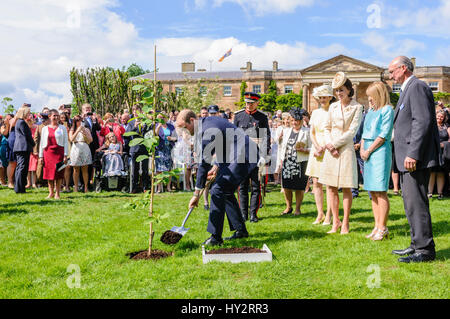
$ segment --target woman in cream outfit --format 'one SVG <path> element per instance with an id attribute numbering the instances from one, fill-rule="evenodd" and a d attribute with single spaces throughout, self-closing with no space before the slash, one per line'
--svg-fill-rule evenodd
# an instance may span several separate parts
<path id="1" fill-rule="evenodd" d="M 333 218 L 333 225 L 332 229 L 329 233 L 336 233 L 342 226 L 341 234 L 347 234 L 349 231 L 349 220 L 352 203 L 352 197 L 351 188 L 358 188 L 357 164 L 353 141 L 362 120 L 363 106 L 358 103 L 353 99 L 354 91 L 351 82 L 343 72 L 338 72 L 332 82 L 332 86 L 335 91 L 339 101 L 330 105 L 328 116 L 325 126 L 325 139 L 327 151 L 325 153 L 322 167 L 319 178 L 319 183 L 329 186 L 330 190 L 330 201 Z M 344 214 L 343 223 L 339 218 L 339 189 L 342 189 Z"/>
<path id="2" fill-rule="evenodd" d="M 324 198 L 323 185 L 318 182 L 326 149 L 325 136 L 324 132 L 325 128 L 325 124 L 328 118 L 329 104 L 335 100 L 332 89 L 330 85 L 322 85 L 322 86 L 315 88 L 312 95 L 319 103 L 320 107 L 312 112 L 310 123 L 310 135 L 312 143 L 312 147 L 309 157 L 306 175 L 311 177 L 313 180 L 313 190 L 318 214 L 314 224 L 318 224 L 324 221 L 324 225 L 331 225 L 331 208 L 329 203 L 327 201 L 327 213 L 325 217 L 323 206 L 323 202 Z"/>

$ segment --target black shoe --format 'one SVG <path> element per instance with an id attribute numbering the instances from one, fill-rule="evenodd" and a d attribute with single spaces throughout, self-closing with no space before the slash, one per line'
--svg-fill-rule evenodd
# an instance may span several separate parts
<path id="1" fill-rule="evenodd" d="M 250 222 L 255 223 L 257 223 L 259 221 L 256 215 L 251 215 Z"/>
<path id="2" fill-rule="evenodd" d="M 411 255 L 411 256 L 399 258 L 398 261 L 401 262 L 407 263 L 414 262 L 427 262 L 435 260 L 435 256 L 434 254 L 430 255 L 421 253 L 415 253 Z"/>
<path id="3" fill-rule="evenodd" d="M 221 246 L 223 244 L 223 240 L 221 239 L 217 239 L 213 236 L 212 236 L 206 240 L 203 244 L 203 245 L 208 246 Z"/>
<path id="4" fill-rule="evenodd" d="M 245 238 L 249 237 L 249 235 L 247 231 L 237 231 L 230 237 L 226 237 L 225 240 L 232 240 L 236 239 Z"/>
<path id="5" fill-rule="evenodd" d="M 401 256 L 410 255 L 415 253 L 415 250 L 413 248 L 409 247 L 403 250 L 394 250 L 393 249 L 392 254 L 400 255 Z"/>
<path id="6" fill-rule="evenodd" d="M 409 255 L 407 256 L 414 254 L 415 251 L 414 248 L 408 247 L 408 248 L 401 250 L 394 250 L 391 252 L 395 255 L 404 256 Z"/>

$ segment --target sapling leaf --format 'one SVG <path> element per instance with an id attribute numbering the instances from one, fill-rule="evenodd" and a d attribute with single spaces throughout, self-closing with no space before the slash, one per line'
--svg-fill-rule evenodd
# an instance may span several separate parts
<path id="1" fill-rule="evenodd" d="M 134 140 L 130 141 L 129 146 L 131 147 L 136 146 L 142 143 L 145 140 L 142 138 L 135 138 L 137 139 L 132 139 Z"/>
<path id="2" fill-rule="evenodd" d="M 141 155 L 137 157 L 136 162 L 140 163 L 141 162 L 147 159 L 149 159 L 149 156 L 145 155 Z"/>
<path id="3" fill-rule="evenodd" d="M 128 132 L 127 132 L 123 134 L 124 137 L 137 136 L 139 135 L 139 133 L 132 131 Z"/>

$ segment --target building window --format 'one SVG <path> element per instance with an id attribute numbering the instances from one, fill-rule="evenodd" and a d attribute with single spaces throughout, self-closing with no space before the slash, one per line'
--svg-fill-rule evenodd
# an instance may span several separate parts
<path id="1" fill-rule="evenodd" d="M 183 88 L 181 87 L 175 87 L 175 90 L 176 96 L 180 96 L 183 92 Z"/>
<path id="2" fill-rule="evenodd" d="M 286 85 L 284 88 L 284 93 L 286 94 L 293 93 L 293 85 Z"/>
<path id="3" fill-rule="evenodd" d="M 253 85 L 253 93 L 260 94 L 261 92 L 261 85 Z"/>
<path id="4" fill-rule="evenodd" d="M 429 86 L 433 92 L 437 92 L 439 91 L 439 87 L 438 82 L 429 82 L 429 84 L 428 82 Z"/>
<path id="5" fill-rule="evenodd" d="M 203 86 L 200 88 L 200 95 L 205 96 L 206 96 L 208 92 L 207 87 Z"/>
<path id="6" fill-rule="evenodd" d="M 232 96 L 232 87 L 230 86 L 224 86 L 223 89 L 223 95 L 226 96 Z"/>
<path id="7" fill-rule="evenodd" d="M 394 93 L 400 93 L 401 89 L 401 86 L 403 85 L 399 84 L 393 84 L 392 91 Z"/>

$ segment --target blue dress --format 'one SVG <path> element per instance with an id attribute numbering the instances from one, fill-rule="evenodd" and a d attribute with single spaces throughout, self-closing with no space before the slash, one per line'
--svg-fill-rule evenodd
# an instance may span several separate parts
<path id="1" fill-rule="evenodd" d="M 364 165 L 364 189 L 368 191 L 374 191 L 383 192 L 388 190 L 389 184 L 392 161 L 392 151 L 391 140 L 393 128 L 394 114 L 393 106 L 387 105 L 377 111 L 370 109 L 366 116 L 364 126 L 362 137 L 364 141 L 364 150 L 367 150 L 373 144 L 377 137 L 385 138 L 385 143 L 372 153 Z"/>

